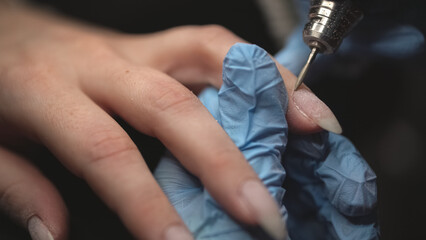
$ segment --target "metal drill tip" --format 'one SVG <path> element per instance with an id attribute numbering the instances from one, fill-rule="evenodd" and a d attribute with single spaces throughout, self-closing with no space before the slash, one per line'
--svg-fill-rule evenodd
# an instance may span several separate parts
<path id="1" fill-rule="evenodd" d="M 318 48 L 312 48 L 311 52 L 305 65 L 302 69 L 298 77 L 297 81 L 295 85 L 294 90 L 297 90 L 303 82 L 304 79 L 306 74 L 307 74 L 308 68 L 309 68 L 311 64 L 314 60 L 318 52 Z"/>

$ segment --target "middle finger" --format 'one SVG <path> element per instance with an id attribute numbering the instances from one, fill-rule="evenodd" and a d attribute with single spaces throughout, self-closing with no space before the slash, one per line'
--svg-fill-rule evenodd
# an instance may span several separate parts
<path id="1" fill-rule="evenodd" d="M 137 129 L 160 139 L 164 144 L 181 162 L 188 170 L 199 178 L 212 196 L 230 213 L 239 220 L 248 224 L 259 224 L 273 236 L 280 235 L 284 228 L 284 224 L 281 219 L 278 206 L 237 147 L 198 99 L 195 95 L 174 79 L 158 71 L 147 68 L 139 68 L 124 65 L 103 71 L 102 81 L 83 81 L 83 87 L 89 96 L 93 96 L 96 101 L 104 104 L 122 117 Z"/>

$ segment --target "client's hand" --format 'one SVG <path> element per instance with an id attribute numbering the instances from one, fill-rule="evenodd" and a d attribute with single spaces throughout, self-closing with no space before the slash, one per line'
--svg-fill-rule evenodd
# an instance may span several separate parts
<path id="1" fill-rule="evenodd" d="M 341 136 L 332 135 L 328 139 L 328 133 L 324 132 L 316 135 L 298 136 L 294 135 L 289 138 L 285 116 L 287 109 L 287 94 L 281 77 L 274 63 L 265 51 L 253 45 L 237 44 L 232 47 L 224 61 L 222 87 L 218 94 L 212 89 L 205 90 L 199 97 L 243 153 L 281 207 L 284 218 L 287 214 L 283 204 L 284 198 L 290 213 L 288 221 L 290 236 L 316 236 L 313 238 L 348 237 L 352 239 L 361 236 L 377 236 L 373 211 L 376 203 L 375 175 L 349 142 Z M 162 159 L 156 171 L 155 176 L 168 197 L 197 239 L 243 239 L 258 238 L 261 232 L 240 223 L 228 216 L 220 206 L 214 201 L 198 179 L 183 169 L 181 165 L 169 154 Z M 282 186 L 286 174 L 281 164 L 281 157 L 284 152 L 283 160 L 290 177 L 285 186 L 299 186 L 288 191 L 288 197 L 284 197 L 284 190 Z M 310 223 L 318 227 L 305 231 L 298 220 L 305 218 Z M 277 216 L 266 210 L 258 213 L 261 219 L 272 219 Z M 286 231 L 267 231 L 275 239 L 283 239 Z M 311 198 L 323 200 L 315 205 L 310 202 Z M 304 214 L 306 205 L 310 207 L 308 214 Z M 257 196 L 253 196 L 254 201 L 261 201 Z"/>
<path id="2" fill-rule="evenodd" d="M 232 216 L 242 222 L 249 224 L 259 223 L 266 228 L 277 228 L 281 222 L 277 215 L 272 222 L 257 213 L 277 214 L 278 208 L 239 150 L 221 127 L 191 91 L 199 89 L 200 85 L 212 85 L 219 88 L 222 82 L 221 73 L 223 58 L 233 44 L 242 40 L 222 27 L 214 26 L 186 26 L 146 35 L 128 35 L 79 23 L 32 7 L 10 7 L 0 0 L 0 209 L 29 230 L 34 239 L 49 239 L 64 240 L 67 235 L 67 209 L 55 187 L 19 152 L 34 144 L 46 146 L 69 171 L 85 180 L 99 197 L 117 214 L 132 234 L 138 239 L 191 239 L 189 232 L 153 177 L 136 146 L 125 131 L 114 119 L 117 115 L 142 133 L 158 138 L 180 161 L 187 170 L 200 178 L 213 197 Z M 290 128 L 300 132 L 316 132 L 324 128 L 338 132 L 342 130 L 330 109 L 305 87 L 302 95 L 296 96 L 289 103 L 288 119 Z M 269 200 L 268 211 L 264 209 L 266 205 L 252 203 L 254 196 Z M 284 84 L 293 85 L 296 78 L 289 76 Z M 279 67 L 283 75 L 291 75 L 285 68 Z"/>

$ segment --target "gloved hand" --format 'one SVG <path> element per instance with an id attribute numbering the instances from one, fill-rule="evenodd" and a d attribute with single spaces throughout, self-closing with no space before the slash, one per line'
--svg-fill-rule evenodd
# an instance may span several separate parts
<path id="1" fill-rule="evenodd" d="M 332 133 L 322 132 L 307 136 L 289 135 L 287 149 L 283 157 L 283 164 L 288 174 L 284 186 L 287 190 L 283 203 L 288 209 L 289 216 L 287 224 L 289 229 L 290 236 L 295 239 L 378 239 L 379 235 L 376 212 L 375 210 L 377 201 L 376 176 L 362 157 L 349 140 L 342 136 Z"/>
<path id="2" fill-rule="evenodd" d="M 284 194 L 282 186 L 285 176 L 285 172 L 280 161 L 287 142 L 288 128 L 285 116 L 287 105 L 286 91 L 283 80 L 273 61 L 265 51 L 253 45 L 243 44 L 236 44 L 229 51 L 224 61 L 223 70 L 223 84 L 219 93 L 214 88 L 207 89 L 200 95 L 200 99 L 210 112 L 225 130 L 244 155 L 278 203 L 282 202 Z M 186 171 L 174 157 L 169 154 L 161 160 L 155 172 L 155 176 L 164 191 L 196 239 L 216 239 L 225 240 L 252 239 L 253 234 L 260 235 L 261 231 L 255 231 L 251 234 L 243 230 L 246 226 L 242 226 L 229 217 L 210 195 L 197 179 Z M 286 214 L 284 206 L 281 213 Z"/>
<path id="3" fill-rule="evenodd" d="M 287 97 L 283 82 L 275 65 L 265 51 L 253 45 L 237 44 L 232 47 L 224 61 L 223 76 L 224 83 L 218 95 L 214 89 L 207 89 L 200 96 L 201 100 L 226 131 L 243 153 L 282 208 L 283 217 L 287 219 L 286 206 L 289 212 L 288 225 L 290 236 L 296 239 L 376 239 L 378 235 L 374 210 L 376 205 L 376 190 L 375 175 L 349 141 L 341 136 L 324 132 L 306 136 L 288 135 L 285 117 Z M 191 175 L 169 154 L 163 158 L 156 169 L 155 176 L 168 197 L 197 239 L 257 239 L 256 232 L 246 226 L 242 226 L 229 217 L 204 189 L 199 180 Z M 285 197 L 282 185 L 287 171 L 288 177 L 284 186 L 289 187 Z M 281 157 L 285 168 L 280 163 Z"/>

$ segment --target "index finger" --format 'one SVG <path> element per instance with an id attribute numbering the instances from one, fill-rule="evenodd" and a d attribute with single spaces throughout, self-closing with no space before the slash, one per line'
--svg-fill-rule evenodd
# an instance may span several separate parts
<path id="1" fill-rule="evenodd" d="M 210 84 L 219 89 L 222 83 L 222 70 L 223 60 L 232 45 L 238 42 L 245 42 L 245 41 L 221 26 L 210 25 L 200 27 L 190 26 L 180 27 L 149 35 L 145 35 L 138 37 L 127 38 L 121 44 L 117 44 L 124 55 L 137 64 L 148 65 L 166 73 L 185 84 Z M 276 64 L 284 80 L 289 98 L 289 105 L 286 117 L 288 121 L 290 131 L 298 133 L 309 133 L 318 132 L 323 129 L 340 134 L 342 129 L 338 121 L 328 106 L 322 101 L 303 83 L 298 91 L 293 91 L 297 77 L 286 68 L 276 62 Z"/>

